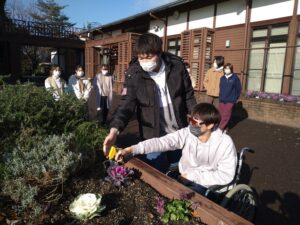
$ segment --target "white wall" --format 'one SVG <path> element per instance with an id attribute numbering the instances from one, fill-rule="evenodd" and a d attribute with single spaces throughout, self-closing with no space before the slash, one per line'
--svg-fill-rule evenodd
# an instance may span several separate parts
<path id="1" fill-rule="evenodd" d="M 187 12 L 183 12 L 185 13 L 180 13 L 178 18 L 177 18 L 173 16 L 169 16 L 168 19 L 167 36 L 179 34 L 184 31 L 186 30 L 187 26 Z"/>
<path id="2" fill-rule="evenodd" d="M 230 1 L 229 1 L 217 4 L 217 6 L 216 27 L 232 26 L 233 25 L 241 24 L 245 23 L 246 9 L 246 1 L 236 0 L 232 0 Z"/>
<path id="3" fill-rule="evenodd" d="M 118 30 L 116 30 L 112 31 L 112 36 L 114 36 L 118 35 L 122 33 L 122 30 L 120 29 Z"/>
<path id="4" fill-rule="evenodd" d="M 292 16 L 293 12 L 293 10 L 294 0 L 253 0 L 252 5 L 251 18 L 251 22 L 261 21 L 283 17 Z M 299 13 L 299 7 L 298 9 L 298 15 Z"/>
<path id="5" fill-rule="evenodd" d="M 300 15 L 300 2 L 298 0 L 298 7 L 297 14 Z"/>
<path id="6" fill-rule="evenodd" d="M 153 20 L 151 21 L 150 22 L 149 32 L 152 33 L 153 33 L 159 36 L 159 37 L 163 37 L 164 33 L 164 26 L 165 26 L 163 21 L 159 20 Z M 158 30 L 156 31 L 155 32 L 155 27 L 158 26 Z M 163 17 L 162 19 L 164 19 Z"/>
<path id="7" fill-rule="evenodd" d="M 212 6 L 209 6 L 190 11 L 189 22 L 189 29 L 193 29 L 200 28 L 204 27 L 213 28 L 214 7 L 214 5 L 210 5 Z"/>

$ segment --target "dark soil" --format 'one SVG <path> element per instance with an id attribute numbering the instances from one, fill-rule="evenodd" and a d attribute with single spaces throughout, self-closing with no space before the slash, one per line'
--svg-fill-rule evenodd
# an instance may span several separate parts
<path id="1" fill-rule="evenodd" d="M 39 224 L 48 225 L 52 224 L 59 225 L 91 225 L 98 224 L 121 225 L 157 225 L 164 224 L 160 221 L 160 217 L 156 210 L 156 197 L 162 197 L 153 188 L 139 179 L 134 179 L 133 183 L 126 187 L 123 186 L 117 187 L 108 182 L 103 180 L 105 176 L 102 164 L 99 159 L 94 167 L 77 177 L 71 179 L 65 184 L 63 197 L 59 201 L 48 206 L 41 218 L 41 223 L 36 222 L 33 224 Z M 74 219 L 68 209 L 70 204 L 78 195 L 83 193 L 100 193 L 103 197 L 102 204 L 106 205 L 106 209 L 102 212 L 101 216 L 97 217 L 85 222 Z M 4 215 L 13 215 L 14 218 L 6 218 L 2 217 L 2 223 L 0 218 L 0 224 L 5 224 L 5 219 L 16 220 L 20 221 L 16 224 L 29 224 L 25 218 L 29 215 L 12 213 L 11 208 L 12 210 L 13 205 L 6 205 L 6 209 L 10 208 L 9 212 L 6 210 L 0 208 L 0 212 Z M 182 224 L 202 224 L 199 218 L 191 218 L 190 222 L 176 221 L 172 221 L 167 224 L 177 225 Z"/>

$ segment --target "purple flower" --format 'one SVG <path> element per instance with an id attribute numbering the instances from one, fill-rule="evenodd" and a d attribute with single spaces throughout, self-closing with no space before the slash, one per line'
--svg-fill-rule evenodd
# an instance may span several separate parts
<path id="1" fill-rule="evenodd" d="M 297 96 L 287 95 L 285 96 L 284 97 L 284 101 L 289 102 L 295 102 L 297 100 L 296 97 Z"/>
<path id="2" fill-rule="evenodd" d="M 156 197 L 157 203 L 156 209 L 159 215 L 162 216 L 165 212 L 165 203 L 164 199 L 160 198 L 161 197 Z"/>

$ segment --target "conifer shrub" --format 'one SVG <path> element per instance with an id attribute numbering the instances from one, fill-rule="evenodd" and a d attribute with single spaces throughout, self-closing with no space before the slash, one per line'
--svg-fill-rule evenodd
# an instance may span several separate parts
<path id="1" fill-rule="evenodd" d="M 0 189 L 1 195 L 9 196 L 18 206 L 17 213 L 25 213 L 28 217 L 28 223 L 38 224 L 37 221 L 46 205 L 52 202 L 56 202 L 63 194 L 63 184 L 67 179 L 92 165 L 95 159 L 95 150 L 99 149 L 108 131 L 101 127 L 95 122 L 91 122 L 87 120 L 87 109 L 85 103 L 69 95 L 63 96 L 59 101 L 55 101 L 50 93 L 41 87 L 37 87 L 31 84 L 24 85 L 2 85 L 0 89 Z"/>

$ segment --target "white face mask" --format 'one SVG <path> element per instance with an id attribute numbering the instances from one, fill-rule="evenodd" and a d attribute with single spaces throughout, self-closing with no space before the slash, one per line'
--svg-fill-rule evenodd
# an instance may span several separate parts
<path id="1" fill-rule="evenodd" d="M 215 62 L 214 61 L 213 66 L 216 70 L 218 67 L 217 63 Z"/>
<path id="2" fill-rule="evenodd" d="M 157 66 L 157 62 L 155 61 L 150 61 L 146 62 L 139 62 L 142 68 L 145 72 L 152 72 Z"/>
<path id="3" fill-rule="evenodd" d="M 61 72 L 57 70 L 54 70 L 53 73 L 53 77 L 56 79 L 60 77 Z"/>
<path id="4" fill-rule="evenodd" d="M 227 75 L 231 74 L 231 70 L 230 69 L 226 69 L 225 68 L 224 73 Z"/>
<path id="5" fill-rule="evenodd" d="M 101 70 L 101 71 L 103 75 L 107 75 L 108 74 L 108 70 Z"/>
<path id="6" fill-rule="evenodd" d="M 76 74 L 77 77 L 83 77 L 84 73 L 83 71 L 77 71 Z"/>

